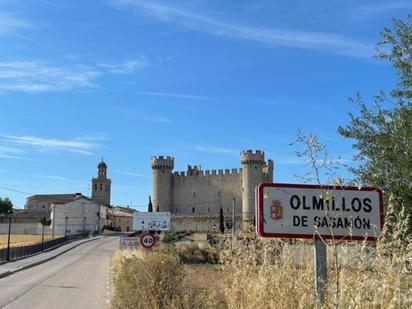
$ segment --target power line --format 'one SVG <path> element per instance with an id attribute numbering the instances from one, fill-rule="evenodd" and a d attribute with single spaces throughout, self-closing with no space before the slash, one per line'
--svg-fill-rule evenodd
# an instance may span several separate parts
<path id="1" fill-rule="evenodd" d="M 23 194 L 28 195 L 34 195 L 33 193 L 29 193 L 29 192 L 22 191 L 15 189 L 10 188 L 2 186 L 0 186 L 0 188 L 6 190 L 14 192 Z"/>

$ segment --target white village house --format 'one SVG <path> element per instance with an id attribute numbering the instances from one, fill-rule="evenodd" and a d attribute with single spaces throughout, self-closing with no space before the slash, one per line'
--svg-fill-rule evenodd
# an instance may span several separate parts
<path id="1" fill-rule="evenodd" d="M 51 219 L 50 232 L 55 235 L 69 235 L 85 233 L 89 234 L 98 233 L 102 231 L 104 225 L 104 221 L 106 217 L 106 207 L 95 202 L 91 199 L 80 195 L 79 197 L 70 202 L 63 204 L 51 204 Z"/>

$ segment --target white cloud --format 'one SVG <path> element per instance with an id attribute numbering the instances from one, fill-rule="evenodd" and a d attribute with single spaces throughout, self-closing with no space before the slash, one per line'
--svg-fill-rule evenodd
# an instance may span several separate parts
<path id="1" fill-rule="evenodd" d="M 31 23 L 28 21 L 24 19 L 18 17 L 11 13 L 3 11 L 0 11 L 0 34 L 3 34 L 14 33 L 17 31 L 24 30 L 32 27 Z"/>
<path id="2" fill-rule="evenodd" d="M 98 145 L 88 140 L 79 140 L 79 138 L 70 140 L 54 139 L 30 136 L 0 135 L 3 137 L 2 142 L 7 144 L 16 145 L 23 147 L 31 147 L 37 150 L 44 151 L 63 151 L 77 153 L 87 155 L 93 154 L 92 150 L 93 151 Z"/>
<path id="3" fill-rule="evenodd" d="M 55 175 L 39 174 L 38 173 L 37 177 L 49 180 L 54 181 L 64 182 L 69 184 L 84 187 L 85 187 L 89 185 L 91 183 L 80 180 L 75 180 L 67 177 Z"/>
<path id="4" fill-rule="evenodd" d="M 148 115 L 146 114 L 141 114 L 139 115 L 135 115 L 137 116 L 133 118 L 147 122 L 154 123 L 170 123 L 173 121 L 169 118 L 161 117 Z"/>
<path id="5" fill-rule="evenodd" d="M 43 61 L 18 61 L 0 62 L 0 93 L 13 92 L 37 93 L 48 92 L 56 92 L 67 91 L 79 88 L 81 89 L 96 88 L 99 86 L 97 80 L 105 74 L 132 74 L 139 68 L 148 64 L 146 58 L 142 57 L 138 60 L 132 60 L 116 64 L 108 64 L 86 65 L 81 64 L 63 65 L 51 64 Z"/>
<path id="6" fill-rule="evenodd" d="M 201 146 L 197 145 L 199 146 L 195 146 L 195 150 L 201 151 L 209 153 L 220 154 L 239 154 L 240 152 L 240 151 L 233 149 L 224 148 L 220 147 L 209 147 Z"/>
<path id="7" fill-rule="evenodd" d="M 42 63 L 23 61 L 16 61 L 12 62 L 0 62 L 0 92 L 27 92 L 31 93 L 55 91 L 63 91 L 70 90 L 74 88 L 97 87 L 93 82 L 101 73 L 93 68 L 82 65 L 76 65 L 68 67 L 60 66 L 52 66 Z"/>
<path id="8" fill-rule="evenodd" d="M 38 177 L 43 178 L 49 179 L 52 180 L 65 181 L 69 181 L 69 179 L 65 177 L 61 176 L 47 175 L 37 175 Z"/>
<path id="9" fill-rule="evenodd" d="M 209 100 L 209 98 L 204 96 L 190 94 L 174 93 L 154 92 L 139 92 L 140 95 L 151 96 L 155 96 L 166 97 L 183 99 L 198 100 Z"/>
<path id="10" fill-rule="evenodd" d="M 412 3 L 407 1 L 396 1 L 378 2 L 376 1 L 375 3 L 362 5 L 356 8 L 355 11 L 355 17 L 360 17 L 358 18 L 367 17 L 377 16 L 383 13 L 388 13 L 397 10 L 411 9 L 412 7 Z"/>
<path id="11" fill-rule="evenodd" d="M 20 155 L 22 155 L 26 153 L 22 150 L 18 148 L 5 146 L 0 145 L 0 158 L 11 159 L 24 160 L 25 158 Z"/>
<path id="12" fill-rule="evenodd" d="M 331 51 L 336 53 L 359 57 L 370 57 L 374 51 L 373 45 L 368 44 L 335 34 L 274 28 L 270 29 L 260 28 L 252 26 L 227 22 L 203 15 L 181 8 L 163 4 L 154 1 L 132 0 L 111 0 L 110 3 L 115 7 L 119 9 L 135 9 L 136 14 L 144 14 L 163 22 L 174 23 L 195 30 L 216 35 L 251 41 L 276 46 L 285 46 L 310 49 L 317 49 Z"/>
<path id="13" fill-rule="evenodd" d="M 140 57 L 142 58 L 138 60 L 134 60 L 126 61 L 122 63 L 111 64 L 103 63 L 98 64 L 98 66 L 109 71 L 110 73 L 117 74 L 129 74 L 134 73 L 137 69 L 142 68 L 148 65 L 148 59 L 145 57 Z"/>
<path id="14" fill-rule="evenodd" d="M 144 174 L 133 172 L 127 171 L 115 170 L 114 173 L 123 174 L 123 175 L 139 177 L 146 178 L 150 178 L 150 176 Z"/>

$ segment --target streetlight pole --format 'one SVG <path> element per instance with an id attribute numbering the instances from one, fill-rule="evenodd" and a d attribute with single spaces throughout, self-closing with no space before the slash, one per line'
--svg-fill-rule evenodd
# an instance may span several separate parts
<path id="1" fill-rule="evenodd" d="M 66 216 L 65 219 L 65 230 L 64 235 L 66 241 L 67 239 L 67 230 L 68 216 Z"/>
<path id="2" fill-rule="evenodd" d="M 11 208 L 8 213 L 9 219 L 9 225 L 8 236 L 7 251 L 7 255 L 6 260 L 9 261 L 10 259 L 10 244 L 11 228 L 12 217 L 11 215 L 13 214 L 13 210 Z"/>
<path id="3" fill-rule="evenodd" d="M 45 250 L 44 249 L 44 232 L 45 222 L 45 218 L 43 218 L 42 227 L 42 238 L 41 251 Z"/>

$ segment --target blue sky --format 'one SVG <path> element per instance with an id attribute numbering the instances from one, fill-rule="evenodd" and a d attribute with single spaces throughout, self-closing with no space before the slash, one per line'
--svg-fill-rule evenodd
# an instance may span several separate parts
<path id="1" fill-rule="evenodd" d="M 367 100 L 381 89 L 390 90 L 397 80 L 389 65 L 372 59 L 381 29 L 391 26 L 391 18 L 405 18 L 412 6 L 409 1 L 273 1 L 267 0 L 245 1 L 158 1 L 124 0 L 55 1 L 49 0 L 0 0 L 0 197 L 9 196 L 17 207 L 23 207 L 28 193 L 90 193 L 90 180 L 96 173 L 96 166 L 102 156 L 108 164 L 112 184 L 112 203 L 145 209 L 151 189 L 150 159 L 152 155 L 171 155 L 175 157 L 175 171 L 185 170 L 187 164 L 201 164 L 203 169 L 235 168 L 240 166 L 239 152 L 244 149 L 262 149 L 275 163 L 275 181 L 280 182 L 296 182 L 295 174 L 302 175 L 306 169 L 294 152 L 300 148 L 290 145 L 299 129 L 306 133 L 314 133 L 326 144 L 332 158 L 340 157 L 350 165 L 353 152 L 350 142 L 342 139 L 336 132 L 336 127 L 348 123 L 348 112 L 356 112 L 356 107 L 347 100 L 359 90 Z"/>

